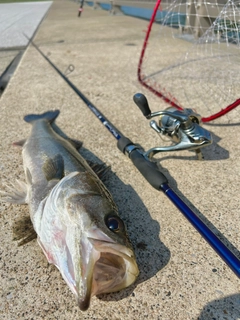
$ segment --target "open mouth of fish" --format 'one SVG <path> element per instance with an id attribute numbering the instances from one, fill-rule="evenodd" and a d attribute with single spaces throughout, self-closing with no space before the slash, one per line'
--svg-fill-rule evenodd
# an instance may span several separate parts
<path id="1" fill-rule="evenodd" d="M 78 298 L 78 303 L 81 310 L 85 310 L 89 307 L 91 296 L 105 293 L 118 291 L 130 285 L 135 281 L 139 271 L 131 249 L 116 243 L 87 237 L 88 243 L 85 247 L 86 251 L 90 249 L 90 254 L 85 254 L 85 260 L 82 264 L 82 280 L 81 286 L 83 290 L 81 295 L 77 294 Z"/>
<path id="2" fill-rule="evenodd" d="M 82 241 L 82 246 L 81 259 L 77 258 L 75 262 L 70 253 L 69 248 L 65 247 L 67 259 L 63 264 L 50 260 L 60 271 L 64 279 L 77 298 L 79 308 L 83 311 L 87 310 L 90 304 L 91 296 L 98 295 L 104 293 L 115 292 L 127 287 L 134 283 L 139 273 L 139 271 L 133 251 L 125 246 L 112 241 L 112 240 L 105 235 L 103 236 L 108 239 L 101 240 L 90 237 L 86 237 Z M 38 239 L 39 243 L 48 259 L 49 261 L 49 256 L 43 246 L 39 238 Z"/>

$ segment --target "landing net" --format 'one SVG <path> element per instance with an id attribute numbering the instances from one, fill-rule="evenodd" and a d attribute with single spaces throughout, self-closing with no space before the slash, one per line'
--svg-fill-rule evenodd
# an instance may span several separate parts
<path id="1" fill-rule="evenodd" d="M 170 105 L 180 108 L 192 108 L 202 115 L 204 123 L 213 120 L 225 114 L 240 104 L 240 43 L 239 39 L 240 33 L 240 1 L 204 0 L 158 0 L 155 6 L 151 20 L 145 37 L 138 68 L 138 78 L 143 85 L 163 99 Z"/>

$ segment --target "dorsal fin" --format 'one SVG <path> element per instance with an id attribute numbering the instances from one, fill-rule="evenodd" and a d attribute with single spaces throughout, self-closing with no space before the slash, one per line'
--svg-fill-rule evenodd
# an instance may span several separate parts
<path id="1" fill-rule="evenodd" d="M 105 163 L 101 164 L 95 163 L 89 160 L 87 160 L 87 162 L 91 168 L 103 182 L 106 177 L 107 173 L 111 170 L 111 167 L 106 165 Z"/>
<path id="2" fill-rule="evenodd" d="M 77 150 L 81 148 L 83 144 L 81 141 L 74 139 L 68 137 L 66 133 L 61 130 L 56 124 L 57 123 L 52 123 L 52 127 L 55 132 L 60 136 L 71 143 Z"/>

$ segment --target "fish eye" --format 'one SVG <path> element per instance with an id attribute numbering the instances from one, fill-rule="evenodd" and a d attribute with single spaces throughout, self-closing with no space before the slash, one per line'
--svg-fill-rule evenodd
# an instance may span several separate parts
<path id="1" fill-rule="evenodd" d="M 106 225 L 111 231 L 115 232 L 124 231 L 125 229 L 124 223 L 123 222 L 118 216 L 114 215 L 110 215 L 108 216 L 107 216 L 105 220 L 106 224 Z"/>

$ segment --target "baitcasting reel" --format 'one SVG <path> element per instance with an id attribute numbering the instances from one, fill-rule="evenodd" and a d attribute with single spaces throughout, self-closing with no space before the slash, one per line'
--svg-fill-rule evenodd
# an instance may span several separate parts
<path id="1" fill-rule="evenodd" d="M 154 112 L 152 113 L 149 107 L 148 102 L 146 98 L 143 94 L 138 93 L 134 95 L 133 99 L 142 112 L 144 116 L 148 119 L 158 116 L 158 124 L 155 120 L 151 120 L 150 123 L 151 128 L 161 135 L 168 137 L 174 144 L 170 146 L 164 147 L 158 147 L 152 148 L 143 154 L 151 160 L 155 154 L 161 152 L 165 152 L 181 150 L 195 150 L 198 159 L 202 161 L 203 157 L 200 148 L 212 144 L 212 138 L 210 132 L 200 126 L 201 120 L 201 116 L 193 111 L 192 109 L 187 109 L 179 110 L 175 107 L 171 107 L 163 111 Z"/>

